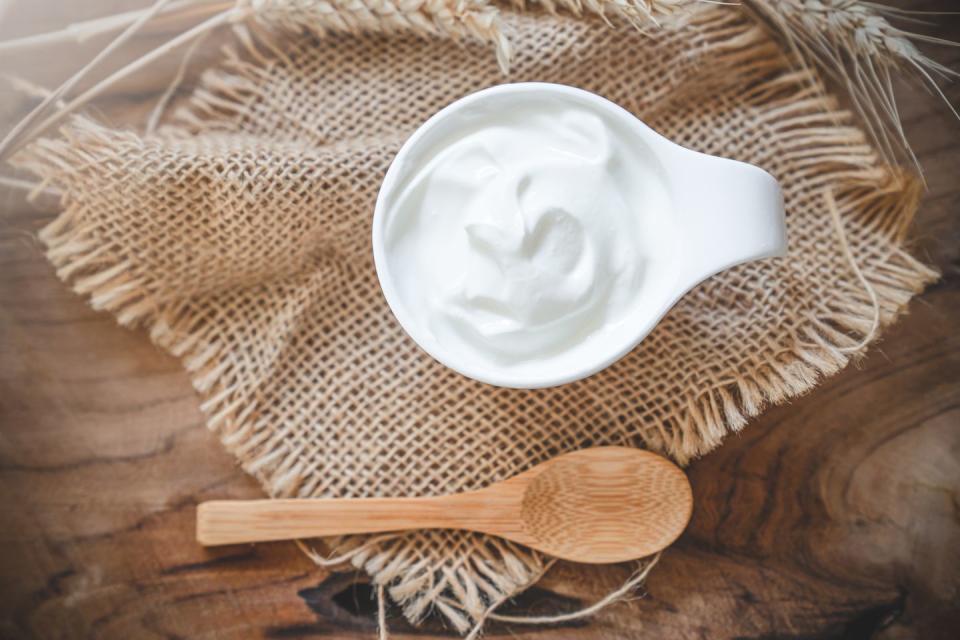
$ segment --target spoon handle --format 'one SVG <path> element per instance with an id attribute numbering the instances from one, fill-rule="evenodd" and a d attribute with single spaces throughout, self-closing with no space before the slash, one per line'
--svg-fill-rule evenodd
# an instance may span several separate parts
<path id="1" fill-rule="evenodd" d="M 370 533 L 415 529 L 456 527 L 456 519 L 452 517 L 448 496 L 413 498 L 316 499 L 232 500 L 204 502 L 197 507 L 197 541 L 206 546 L 351 534 Z"/>
<path id="2" fill-rule="evenodd" d="M 528 543 L 520 518 L 519 509 L 525 483 L 509 481 L 482 490 L 440 496 L 348 499 L 271 499 L 240 501 L 210 501 L 199 504 L 197 515 L 197 541 L 207 546 L 228 544 L 418 529 L 465 529 L 493 534 L 523 543 Z"/>

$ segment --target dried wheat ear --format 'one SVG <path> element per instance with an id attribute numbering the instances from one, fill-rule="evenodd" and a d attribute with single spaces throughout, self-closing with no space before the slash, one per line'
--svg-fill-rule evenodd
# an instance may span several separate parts
<path id="1" fill-rule="evenodd" d="M 802 65 L 814 64 L 843 86 L 872 137 L 877 143 L 887 162 L 894 163 L 899 155 L 905 153 L 919 171 L 920 167 L 906 138 L 899 115 L 893 85 L 893 74 L 898 71 L 907 78 L 913 74 L 940 96 L 955 116 L 960 117 L 937 83 L 937 79 L 952 80 L 960 74 L 928 57 L 917 48 L 916 41 L 955 47 L 958 43 L 908 31 L 895 25 L 891 20 L 923 22 L 919 17 L 938 15 L 930 12 L 914 12 L 857 0 L 746 0 L 748 8 L 776 31 L 793 50 Z"/>

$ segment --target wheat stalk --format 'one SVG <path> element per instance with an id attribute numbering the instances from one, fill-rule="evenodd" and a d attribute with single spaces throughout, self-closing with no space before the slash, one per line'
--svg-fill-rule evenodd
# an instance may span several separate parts
<path id="1" fill-rule="evenodd" d="M 920 170 L 919 164 L 908 143 L 901 123 L 893 89 L 892 74 L 897 71 L 915 73 L 945 101 L 955 116 L 960 117 L 936 82 L 935 75 L 945 79 L 958 77 L 957 72 L 927 57 L 915 45 L 916 41 L 955 46 L 953 42 L 909 32 L 892 24 L 888 18 L 904 17 L 903 12 L 874 3 L 857 0 L 747 0 L 748 5 L 755 13 L 778 31 L 805 63 L 813 63 L 845 86 L 856 109 L 887 160 L 893 162 L 900 151 L 905 152 Z"/>
<path id="2" fill-rule="evenodd" d="M 138 9 L 73 23 L 54 31 L 30 35 L 0 42 L 0 54 L 9 55 L 18 52 L 25 52 L 41 47 L 66 43 L 83 43 L 89 40 L 118 32 L 128 27 L 148 13 L 150 9 Z M 196 17 L 204 17 L 230 8 L 234 3 L 230 1 L 171 0 L 159 11 L 149 26 L 139 30 L 138 34 L 148 34 L 159 35 L 171 31 L 170 23 Z"/>
<path id="3" fill-rule="evenodd" d="M 404 31 L 425 34 L 440 34 L 456 39 L 474 39 L 494 44 L 501 66 L 505 67 L 509 56 L 507 41 L 502 33 L 497 9 L 485 0 L 238 0 L 237 5 L 250 7 L 255 18 L 266 25 L 293 28 L 306 28 L 319 34 L 332 31 L 350 33 Z"/>
<path id="4" fill-rule="evenodd" d="M 111 16 L 58 31 L 0 44 L 0 50 L 17 50 L 71 39 L 78 40 L 124 28 L 123 32 L 94 59 L 58 88 L 0 141 L 0 160 L 94 98 L 111 85 L 178 47 L 190 43 L 223 25 L 253 19 L 263 23 L 297 29 L 305 28 L 321 34 L 331 31 L 357 33 L 365 31 L 380 32 L 399 30 L 433 34 L 439 33 L 452 38 L 473 38 L 493 44 L 501 67 L 506 73 L 510 55 L 509 43 L 501 30 L 498 11 L 485 0 L 236 0 L 229 2 L 194 0 L 157 0 L 149 10 Z M 31 124 L 115 49 L 125 42 L 156 16 L 172 17 L 197 10 L 207 19 L 180 33 L 167 42 L 116 71 L 70 102 L 57 108 L 55 113 L 31 128 Z"/>

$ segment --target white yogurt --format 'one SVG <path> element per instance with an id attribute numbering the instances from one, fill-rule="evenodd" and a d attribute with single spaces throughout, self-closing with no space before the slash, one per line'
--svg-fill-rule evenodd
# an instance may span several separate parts
<path id="1" fill-rule="evenodd" d="M 672 255 L 671 204 L 661 167 L 642 139 L 626 123 L 584 101 L 532 94 L 514 99 L 507 109 L 500 105 L 479 106 L 456 115 L 456 125 L 436 128 L 424 151 L 405 159 L 383 214 L 384 269 L 397 299 L 391 301 L 406 329 L 431 353 L 443 351 L 458 369 L 479 378 L 541 377 L 553 367 L 569 368 L 571 363 L 623 343 L 621 333 L 635 331 L 647 290 L 670 286 L 661 263 Z"/>

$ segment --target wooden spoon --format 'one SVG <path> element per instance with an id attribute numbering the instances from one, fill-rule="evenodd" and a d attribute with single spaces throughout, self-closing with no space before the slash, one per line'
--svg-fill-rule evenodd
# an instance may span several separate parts
<path id="1" fill-rule="evenodd" d="M 643 450 L 614 446 L 592 448 L 562 455 L 516 476 L 480 490 L 444 496 L 426 497 L 341 499 L 289 499 L 204 502 L 198 508 L 197 539 L 203 546 L 417 529 L 464 529 L 501 537 L 561 558 L 584 563 L 613 563 L 646 556 L 665 548 L 682 533 L 692 514 L 692 492 L 684 472 L 665 458 Z"/>

